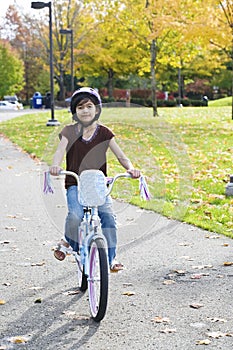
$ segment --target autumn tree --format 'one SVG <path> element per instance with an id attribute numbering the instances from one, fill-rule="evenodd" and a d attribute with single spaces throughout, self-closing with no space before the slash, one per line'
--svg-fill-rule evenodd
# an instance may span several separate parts
<path id="1" fill-rule="evenodd" d="M 128 26 L 123 23 L 122 14 L 121 3 L 118 2 L 108 1 L 104 11 L 102 10 L 103 2 L 97 2 L 95 17 L 97 30 L 90 33 L 87 43 L 84 41 L 80 47 L 82 51 L 80 56 L 81 68 L 82 71 L 89 75 L 105 78 L 105 84 L 107 88 L 109 98 L 113 97 L 114 79 L 118 77 L 126 76 L 133 72 L 138 74 L 140 58 L 138 54 L 138 41 Z"/>
<path id="2" fill-rule="evenodd" d="M 44 22 L 39 21 L 39 19 L 33 18 L 26 13 L 20 13 L 18 9 L 15 5 L 10 5 L 6 13 L 5 20 L 3 24 L 4 28 L 2 35 L 18 53 L 19 57 L 24 65 L 24 77 L 25 83 L 24 88 L 21 92 L 22 98 L 29 102 L 30 96 L 31 98 L 36 90 L 37 92 L 37 83 L 41 73 L 45 70 L 49 71 L 48 67 L 45 63 L 44 58 L 46 55 L 43 44 L 38 35 L 40 28 L 44 26 Z"/>
<path id="3" fill-rule="evenodd" d="M 23 88 L 24 84 L 24 68 L 22 63 L 20 59 L 18 58 L 17 53 L 7 42 L 0 41 L 0 77 L 1 75 L 0 84 L 0 96 L 2 99 L 4 95 L 9 95 L 16 94 Z"/>
<path id="4" fill-rule="evenodd" d="M 231 78 L 232 98 L 232 121 L 233 119 L 233 5 L 232 0 L 226 0 L 222 1 L 217 1 L 217 3 L 220 7 L 222 11 L 221 15 L 220 12 L 218 17 L 218 23 L 219 23 L 222 29 L 217 37 L 213 40 L 212 39 L 212 44 L 215 45 L 223 51 L 231 60 L 232 64 L 231 74 L 232 80 Z"/>

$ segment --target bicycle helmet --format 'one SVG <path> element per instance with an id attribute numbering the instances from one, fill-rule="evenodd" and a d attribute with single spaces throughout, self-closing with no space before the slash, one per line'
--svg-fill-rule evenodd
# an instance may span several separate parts
<path id="1" fill-rule="evenodd" d="M 90 125 L 96 120 L 98 120 L 101 113 L 102 108 L 102 104 L 100 96 L 96 90 L 92 88 L 88 87 L 82 87 L 74 92 L 71 98 L 71 102 L 70 106 L 72 115 L 73 115 L 73 119 L 81 124 L 82 124 L 78 117 L 77 118 L 76 109 L 77 105 L 84 99 L 90 99 L 97 107 L 97 114 L 89 124 Z"/>

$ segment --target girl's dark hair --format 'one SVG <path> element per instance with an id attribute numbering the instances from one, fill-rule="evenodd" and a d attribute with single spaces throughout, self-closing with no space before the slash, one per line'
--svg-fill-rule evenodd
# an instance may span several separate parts
<path id="1" fill-rule="evenodd" d="M 99 103 L 98 99 L 94 96 L 84 92 L 84 93 L 77 94 L 77 96 L 73 96 L 75 97 L 71 100 L 71 113 L 74 114 L 76 113 L 76 109 L 77 105 L 79 105 L 81 101 L 85 101 L 83 103 L 87 102 L 89 99 L 94 105 L 98 106 L 99 104 Z"/>
<path id="2" fill-rule="evenodd" d="M 87 93 L 80 93 L 72 99 L 71 104 L 71 111 L 73 118 L 73 120 L 78 121 L 79 121 L 76 114 L 76 108 L 82 101 L 82 104 L 86 103 L 89 100 L 95 105 L 97 109 L 97 113 L 94 119 L 97 121 L 101 113 L 101 107 L 99 103 L 98 99 L 91 95 Z"/>

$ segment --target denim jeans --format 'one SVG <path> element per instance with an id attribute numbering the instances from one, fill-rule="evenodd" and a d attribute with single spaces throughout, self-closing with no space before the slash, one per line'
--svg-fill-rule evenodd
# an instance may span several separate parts
<path id="1" fill-rule="evenodd" d="M 84 214 L 83 210 L 83 206 L 80 205 L 78 201 L 78 191 L 77 186 L 70 186 L 66 191 L 68 210 L 68 212 L 65 223 L 65 237 L 71 246 L 75 251 L 78 251 L 78 230 Z M 98 213 L 101 222 L 102 232 L 106 239 L 108 247 L 108 254 L 109 264 L 111 264 L 116 255 L 117 236 L 116 231 L 116 221 L 112 206 L 112 200 L 110 196 L 108 196 L 104 205 L 98 207 Z"/>

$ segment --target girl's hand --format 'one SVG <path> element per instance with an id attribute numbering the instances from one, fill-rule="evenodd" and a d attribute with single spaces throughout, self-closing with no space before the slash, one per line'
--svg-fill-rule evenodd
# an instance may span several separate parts
<path id="1" fill-rule="evenodd" d="M 61 170 L 62 172 L 62 168 L 59 166 L 51 165 L 53 166 L 50 166 L 49 170 L 50 174 L 54 176 L 58 176 L 60 172 Z"/>
<path id="2" fill-rule="evenodd" d="M 138 178 L 142 175 L 141 174 L 140 170 L 136 169 L 130 169 L 127 171 L 132 177 L 133 178 Z"/>

